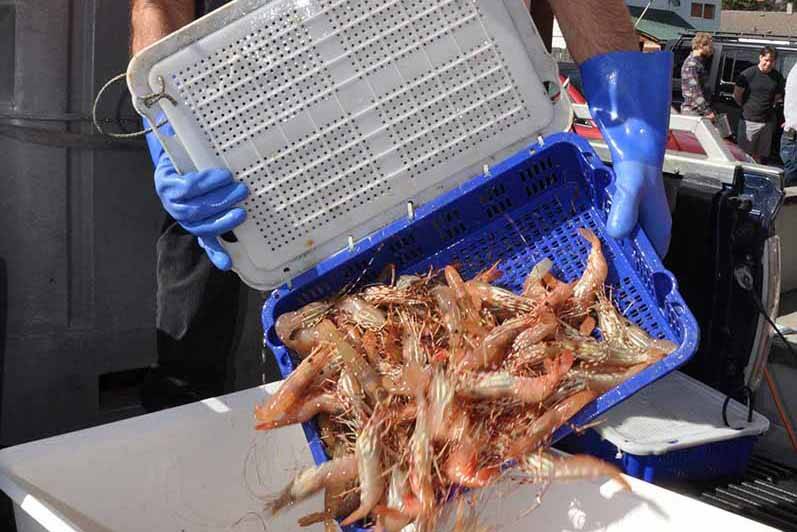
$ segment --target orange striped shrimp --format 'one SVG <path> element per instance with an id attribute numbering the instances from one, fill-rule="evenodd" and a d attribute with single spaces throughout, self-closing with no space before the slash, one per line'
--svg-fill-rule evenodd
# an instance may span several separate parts
<path id="1" fill-rule="evenodd" d="M 464 370 L 474 371 L 493 366 L 498 364 L 504 359 L 511 344 L 521 332 L 529 327 L 537 320 L 537 316 L 529 314 L 508 320 L 491 331 L 482 341 L 477 348 L 467 353 L 463 358 L 459 369 Z"/>
<path id="2" fill-rule="evenodd" d="M 463 341 L 463 333 L 462 314 L 456 300 L 455 292 L 450 287 L 441 285 L 432 289 L 431 293 L 436 303 L 442 317 L 443 323 L 448 333 L 448 349 L 449 355 L 454 362 L 458 361 L 462 357 Z"/>
<path id="3" fill-rule="evenodd" d="M 347 526 L 368 516 L 373 508 L 378 504 L 382 497 L 386 487 L 383 475 L 381 441 L 381 424 L 378 412 L 374 412 L 370 420 L 357 438 L 355 454 L 360 484 L 360 504 L 358 508 L 341 522 L 341 526 Z"/>
<path id="4" fill-rule="evenodd" d="M 397 467 L 392 470 L 388 491 L 387 506 L 378 506 L 374 508 L 374 513 L 382 517 L 384 529 L 388 532 L 399 532 L 413 521 L 418 515 L 420 509 L 418 501 L 409 489 L 408 479 L 409 475 L 407 471 L 401 468 Z"/>
<path id="5" fill-rule="evenodd" d="M 556 280 L 555 281 L 552 291 L 548 292 L 543 301 L 544 305 L 551 309 L 557 310 L 561 307 L 573 296 L 574 292 L 575 283 L 567 283 Z"/>
<path id="6" fill-rule="evenodd" d="M 424 347 L 421 342 L 421 332 L 416 323 L 414 318 L 401 311 L 399 314 L 403 329 L 402 348 L 402 356 L 405 363 L 417 364 L 423 367 L 427 365 L 429 357 Z"/>
<path id="7" fill-rule="evenodd" d="M 357 296 L 346 296 L 337 303 L 335 307 L 345 313 L 358 325 L 366 329 L 379 330 L 385 325 L 386 317 L 383 311 L 374 306 Z"/>
<path id="8" fill-rule="evenodd" d="M 274 425 L 279 426 L 289 419 L 294 408 L 305 400 L 308 389 L 332 359 L 334 350 L 326 346 L 319 346 L 313 353 L 303 360 L 282 384 L 275 394 L 270 397 L 264 404 L 257 407 L 257 417 L 259 425 L 268 426 Z"/>
<path id="9" fill-rule="evenodd" d="M 552 436 L 554 432 L 598 396 L 595 392 L 587 390 L 573 394 L 544 413 L 532 423 L 526 435 L 514 441 L 507 451 L 507 457 L 515 459 L 523 457 L 536 449 Z"/>
<path id="10" fill-rule="evenodd" d="M 514 399 L 524 403 L 539 403 L 543 401 L 555 391 L 558 384 L 572 366 L 574 359 L 573 355 L 569 353 L 563 353 L 556 361 L 544 360 L 547 373 L 539 377 L 519 377 L 506 372 L 482 373 L 468 375 L 462 377 L 457 388 L 457 394 L 472 399 L 494 400 L 504 398 Z"/>
<path id="11" fill-rule="evenodd" d="M 582 275 L 575 284 L 573 288 L 573 294 L 571 299 L 572 309 L 576 314 L 585 314 L 594 302 L 598 291 L 602 290 L 608 274 L 608 266 L 602 251 L 602 247 L 601 242 L 598 238 L 591 230 L 584 228 L 579 228 L 579 232 L 583 238 L 587 240 L 591 245 L 591 250 L 587 260 L 587 264 Z"/>
<path id="12" fill-rule="evenodd" d="M 521 461 L 521 466 L 523 470 L 531 474 L 533 478 L 540 480 L 544 479 L 548 480 L 563 481 L 609 477 L 616 481 L 627 491 L 631 491 L 631 487 L 622 475 L 619 468 L 592 456 L 584 455 L 579 455 L 563 457 L 555 456 L 548 452 L 532 452 Z"/>
<path id="13" fill-rule="evenodd" d="M 613 371 L 601 371 L 598 369 L 580 367 L 571 369 L 567 377 L 577 382 L 583 382 L 587 389 L 591 390 L 601 395 L 623 383 L 651 365 L 645 362 L 630 367 L 626 369 L 616 369 Z"/>
<path id="14" fill-rule="evenodd" d="M 273 419 L 257 424 L 255 430 L 269 430 L 284 426 L 293 424 L 304 423 L 321 413 L 334 414 L 339 414 L 343 412 L 343 406 L 335 395 L 321 392 L 306 400 L 297 408 L 287 413 L 287 415 L 277 420 Z M 260 407 L 258 407 L 255 414 L 257 419 L 260 419 Z"/>
<path id="15" fill-rule="evenodd" d="M 429 412 L 428 420 L 431 436 L 434 441 L 438 441 L 445 440 L 447 434 L 446 430 L 450 425 L 453 407 L 453 403 L 455 394 L 455 386 L 444 371 L 440 370 L 436 370 L 432 376 L 429 391 L 429 398 L 428 402 Z"/>
<path id="16" fill-rule="evenodd" d="M 369 398 L 377 404 L 383 401 L 387 395 L 382 385 L 378 374 L 368 363 L 363 356 L 353 349 L 349 343 L 344 340 L 341 334 L 332 322 L 324 320 L 316 327 L 322 340 L 330 342 L 335 345 L 337 351 L 345 366 L 359 383 Z"/>
<path id="17" fill-rule="evenodd" d="M 544 310 L 528 328 L 518 334 L 512 344 L 512 352 L 518 352 L 530 349 L 555 334 L 558 328 L 559 323 L 555 315 L 548 310 Z"/>
<path id="18" fill-rule="evenodd" d="M 287 347 L 303 357 L 309 354 L 318 343 L 318 338 L 314 330 L 313 326 L 324 317 L 332 306 L 325 302 L 313 302 L 296 311 L 284 313 L 277 318 L 275 325 L 275 332 L 282 343 Z"/>
<path id="19" fill-rule="evenodd" d="M 274 515 L 285 507 L 310 497 L 322 489 L 337 482 L 346 482 L 356 479 L 358 471 L 356 458 L 353 454 L 331 460 L 315 467 L 309 467 L 299 472 L 284 489 L 279 496 L 266 506 Z"/>
<path id="20" fill-rule="evenodd" d="M 449 265 L 444 268 L 444 273 L 447 284 L 453 290 L 458 303 L 462 312 L 463 320 L 463 324 L 468 332 L 477 338 L 481 338 L 485 336 L 487 332 L 482 326 L 480 322 L 480 318 L 464 282 L 459 273 L 454 267 Z"/>
<path id="21" fill-rule="evenodd" d="M 542 282 L 543 278 L 551 269 L 553 265 L 551 259 L 545 258 L 534 266 L 525 279 L 521 295 L 535 301 L 542 301 L 547 296 L 547 292 Z"/>
<path id="22" fill-rule="evenodd" d="M 353 376 L 351 372 L 348 368 L 343 368 L 337 382 L 337 394 L 351 407 L 351 417 L 355 427 L 360 428 L 365 424 L 372 413 L 370 406 L 366 403 L 364 391 L 359 382 Z"/>
<path id="23" fill-rule="evenodd" d="M 469 436 L 459 442 L 446 461 L 444 468 L 444 473 L 449 481 L 459 486 L 470 488 L 481 488 L 489 485 L 501 474 L 500 465 L 492 465 L 479 468 L 478 452 L 480 448 L 487 447 L 490 443 L 483 438 L 478 442 Z"/>
<path id="24" fill-rule="evenodd" d="M 415 427 L 410 442 L 410 484 L 420 504 L 420 515 L 425 519 L 433 517 L 435 503 L 435 496 L 432 482 L 433 452 L 431 436 L 429 428 L 429 409 L 426 395 L 428 384 L 428 380 L 419 367 L 411 365 L 406 368 L 405 377 L 409 384 L 415 392 L 417 409 Z"/>
<path id="25" fill-rule="evenodd" d="M 603 292 L 599 291 L 597 295 L 596 313 L 603 338 L 608 344 L 623 350 L 648 353 L 654 358 L 656 353 L 666 355 L 674 351 L 678 346 L 667 340 L 653 339 L 641 328 L 622 316 Z"/>
<path id="26" fill-rule="evenodd" d="M 472 280 L 465 283 L 466 289 L 477 311 L 485 306 L 495 310 L 504 311 L 514 314 L 523 313 L 528 313 L 534 310 L 537 305 L 533 300 L 516 294 L 508 290 L 482 282 Z"/>

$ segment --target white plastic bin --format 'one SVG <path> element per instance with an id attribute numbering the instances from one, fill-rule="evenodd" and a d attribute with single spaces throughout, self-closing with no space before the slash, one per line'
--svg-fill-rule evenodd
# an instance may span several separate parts
<path id="1" fill-rule="evenodd" d="M 616 463 L 629 475 L 651 482 L 674 480 L 705 480 L 723 477 L 732 477 L 743 473 L 758 437 L 769 429 L 769 420 L 754 410 L 748 422 L 748 408 L 732 399 L 726 408 L 727 426 L 723 420 L 722 411 L 725 395 L 680 372 L 674 373 L 645 388 L 607 413 L 605 422 L 579 436 L 571 436 L 560 447 L 570 452 L 586 452 Z"/>
<path id="2" fill-rule="evenodd" d="M 298 505 L 264 524 L 256 517 L 264 503 L 249 490 L 263 497 L 276 493 L 296 470 L 313 462 L 300 427 L 294 426 L 264 434 L 253 431 L 253 406 L 267 395 L 261 387 L 226 396 L 2 450 L 0 454 L 0 486 L 15 502 L 20 532 L 123 532 L 134 531 L 201 532 L 218 531 L 251 532 L 297 530 L 296 518 L 321 509 L 321 496 Z M 724 532 L 754 532 L 775 530 L 738 516 L 629 477 L 634 493 L 618 492 L 615 482 L 578 482 L 551 486 L 544 494 L 540 508 L 524 515 L 536 502 L 538 486 L 500 487 L 479 511 L 484 524 L 506 531 L 644 531 L 697 530 L 720 526 Z"/>

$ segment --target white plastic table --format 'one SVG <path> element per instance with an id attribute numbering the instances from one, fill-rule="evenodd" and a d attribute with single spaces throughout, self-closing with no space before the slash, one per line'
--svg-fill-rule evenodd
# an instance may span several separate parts
<path id="1" fill-rule="evenodd" d="M 300 467 L 313 463 L 301 427 L 290 427 L 269 433 L 256 433 L 253 429 L 253 406 L 275 388 L 274 384 L 147 415 L 9 448 L 0 451 L 0 488 L 14 500 L 19 532 L 43 531 L 144 531 L 193 532 L 230 531 L 255 532 L 298 529 L 297 518 L 322 509 L 321 495 L 288 509 L 275 518 L 261 519 L 263 500 L 277 492 Z M 711 530 L 755 532 L 775 530 L 647 483 L 628 478 L 634 493 L 618 492 L 616 483 L 582 481 L 551 486 L 544 494 L 541 505 L 532 511 L 539 489 L 534 486 L 502 486 L 492 492 L 480 510 L 482 523 L 504 531 L 618 531 Z M 320 526 L 304 530 L 321 530 Z"/>

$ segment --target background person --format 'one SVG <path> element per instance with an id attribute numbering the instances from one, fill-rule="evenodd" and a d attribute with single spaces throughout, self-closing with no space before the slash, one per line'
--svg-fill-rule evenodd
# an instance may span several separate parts
<path id="1" fill-rule="evenodd" d="M 785 86 L 784 119 L 784 130 L 781 139 L 781 147 L 780 154 L 784 164 L 784 186 L 797 186 L 797 64 L 790 69 Z"/>
<path id="2" fill-rule="evenodd" d="M 775 104 L 783 100 L 785 81 L 783 76 L 773 67 L 778 54 L 774 48 L 767 46 L 761 50 L 758 64 L 750 67 L 741 72 L 735 81 L 734 98 L 742 108 L 742 116 L 739 122 L 737 134 L 737 144 L 758 162 L 766 162 L 771 150 L 771 144 L 776 125 Z"/>
<path id="3" fill-rule="evenodd" d="M 713 55 L 713 40 L 710 34 L 702 32 L 696 34 L 692 40 L 692 51 L 683 64 L 681 70 L 681 80 L 683 100 L 680 113 L 687 115 L 702 116 L 714 121 L 715 114 L 710 105 L 709 100 L 706 96 L 708 73 L 704 61 Z"/>

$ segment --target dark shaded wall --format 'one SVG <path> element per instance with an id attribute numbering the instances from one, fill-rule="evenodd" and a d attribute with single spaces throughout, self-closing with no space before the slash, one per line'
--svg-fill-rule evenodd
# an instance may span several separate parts
<path id="1" fill-rule="evenodd" d="M 10 42 L 14 49 L 0 52 L 0 315 L 0 355 L 2 359 L 2 416 L 0 420 L 0 445 L 6 446 L 142 413 L 130 382 L 111 379 L 101 390 L 100 375 L 145 367 L 156 361 L 154 322 L 154 245 L 163 215 L 152 185 L 152 167 L 142 141 L 137 147 L 85 147 L 85 143 L 96 144 L 91 126 L 86 120 L 46 121 L 41 119 L 90 114 L 94 94 L 110 77 L 126 69 L 128 60 L 129 16 L 127 0 L 0 0 L 0 36 L 9 27 L 14 39 L 3 38 L 0 47 Z M 260 337 L 257 317 L 261 296 L 251 291 L 248 296 L 251 309 L 238 350 L 247 352 L 236 363 L 240 370 L 234 387 L 238 389 L 261 382 Z M 118 85 L 102 108 L 104 115 L 113 115 L 123 86 Z M 121 116 L 134 117 L 130 104 L 120 106 Z M 26 120 L 9 119 L 25 115 Z"/>

